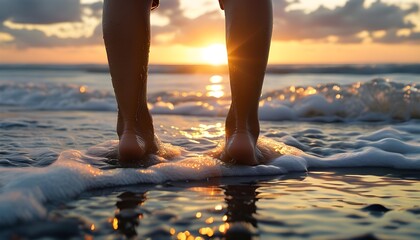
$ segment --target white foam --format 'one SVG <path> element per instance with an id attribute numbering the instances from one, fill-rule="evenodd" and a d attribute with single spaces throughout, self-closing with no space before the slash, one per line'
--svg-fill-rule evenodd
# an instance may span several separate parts
<path id="1" fill-rule="evenodd" d="M 287 106 L 283 105 L 282 102 L 276 101 L 278 102 L 272 102 L 269 104 L 261 104 L 260 108 L 259 109 L 259 117 L 262 119 L 270 121 L 271 120 L 279 121 L 282 120 L 289 120 L 296 119 L 298 118 L 295 112 L 295 111 Z"/>
<path id="2" fill-rule="evenodd" d="M 404 156 L 403 154 L 389 152 L 379 149 L 372 147 L 365 147 L 362 151 L 358 152 L 336 154 L 332 156 L 324 158 L 310 155 L 305 155 L 304 157 L 308 163 L 308 168 L 323 168 L 346 167 L 379 167 L 399 169 L 403 169 L 420 170 L 420 159 L 413 157 Z"/>
<path id="3" fill-rule="evenodd" d="M 90 163 L 97 161 L 102 161 L 97 165 L 101 167 L 106 159 L 101 157 L 88 156 L 80 151 L 68 150 L 61 153 L 56 162 L 46 168 L 36 168 L 32 167 L 15 169 L 16 168 L 4 168 L 0 169 L 3 184 L 0 197 L 0 225 L 11 224 L 21 220 L 30 220 L 45 217 L 46 211 L 42 204 L 48 201 L 71 198 L 88 189 L 147 183 L 162 183 L 168 181 L 200 180 L 214 177 L 252 175 L 266 175 L 281 174 L 288 171 L 280 166 L 267 166 L 263 165 L 252 167 L 228 167 L 223 165 L 216 159 L 206 156 L 201 156 L 177 159 L 157 164 L 145 169 L 129 169 L 117 168 L 104 170 Z M 93 151 L 99 152 L 97 148 Z"/>
<path id="4" fill-rule="evenodd" d="M 404 133 L 393 128 L 387 127 L 388 128 L 384 128 L 369 134 L 359 136 L 358 139 L 372 141 L 377 141 L 382 139 L 387 138 L 401 139 Z"/>
<path id="5" fill-rule="evenodd" d="M 403 142 L 403 141 L 392 138 L 385 138 L 378 141 L 370 143 L 369 145 L 376 148 L 383 150 L 387 152 L 391 152 L 404 154 L 411 153 L 420 153 L 420 144 L 411 144 Z"/>
<path id="6" fill-rule="evenodd" d="M 49 166 L 41 168 L 30 167 L 24 168 L 0 168 L 0 180 L 2 185 L 0 189 L 0 225 L 9 225 L 21 221 L 27 221 L 45 217 L 47 212 L 45 206 L 45 202 L 72 198 L 89 189 L 148 183 L 156 184 L 171 181 L 201 180 L 209 178 L 232 176 L 248 176 L 277 175 L 295 171 L 303 172 L 313 168 L 352 167 L 387 167 L 397 169 L 403 169 L 420 170 L 420 159 L 395 152 L 419 152 L 419 146 L 414 144 L 407 144 L 395 139 L 384 139 L 377 142 L 369 142 L 367 146 L 356 152 L 341 154 L 337 154 L 327 157 L 318 157 L 307 154 L 297 149 L 269 139 L 261 138 L 258 145 L 267 163 L 263 165 L 249 167 L 224 165 L 217 159 L 207 155 L 199 155 L 193 156 L 184 150 L 166 145 L 158 164 L 142 169 L 135 169 L 115 168 L 107 163 L 109 157 L 115 156 L 117 141 L 109 141 L 94 147 L 85 152 L 70 150 L 62 152 L 56 161 Z M 395 150 L 400 147 L 400 151 Z M 214 154 L 218 154 L 217 150 Z"/>

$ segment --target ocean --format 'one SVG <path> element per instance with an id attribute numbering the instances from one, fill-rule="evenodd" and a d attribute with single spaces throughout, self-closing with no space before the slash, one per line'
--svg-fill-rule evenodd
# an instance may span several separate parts
<path id="1" fill-rule="evenodd" d="M 383 64 L 379 65 L 275 65 L 268 68 L 260 102 L 261 136 L 258 145 L 266 158 L 266 164 L 250 167 L 224 164 L 212 156 L 224 145 L 224 119 L 230 103 L 229 79 L 225 67 L 151 65 L 148 83 L 148 103 L 153 115 L 156 133 L 161 141 L 161 155 L 148 155 L 148 166 L 137 168 L 121 168 L 117 162 L 116 104 L 107 67 L 103 65 L 0 65 L 0 239 L 290 239 L 419 239 L 420 232 L 420 64 Z"/>

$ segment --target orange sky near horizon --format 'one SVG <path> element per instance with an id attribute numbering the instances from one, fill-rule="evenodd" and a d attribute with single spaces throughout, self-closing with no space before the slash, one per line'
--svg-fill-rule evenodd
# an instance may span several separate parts
<path id="1" fill-rule="evenodd" d="M 315 44 L 283 43 L 273 42 L 270 53 L 269 64 L 351 64 L 384 63 L 420 63 L 420 46 L 401 45 L 367 44 L 362 45 L 358 44 L 349 45 L 331 44 Z M 103 46 L 96 46 L 94 47 L 88 47 L 44 48 L 37 48 L 22 50 L 11 49 L 11 50 L 0 49 L 0 63 L 19 63 L 23 64 L 28 63 L 51 64 L 106 64 L 107 62 L 105 50 Z M 150 64 L 212 64 L 207 60 L 202 57 L 203 48 L 191 48 L 178 45 L 174 46 L 158 47 L 151 47 L 150 60 Z"/>
<path id="2" fill-rule="evenodd" d="M 416 42 L 398 42 L 392 43 L 372 42 L 367 38 L 359 42 L 348 43 L 325 40 L 309 39 L 298 39 L 282 40 L 277 36 L 273 38 L 269 61 L 269 64 L 342 64 L 387 63 L 420 63 L 420 44 Z M 8 33 L 2 33 L 0 27 L 0 63 L 4 64 L 11 63 L 69 64 L 79 64 L 90 63 L 105 64 L 107 61 L 104 46 L 100 41 L 90 45 L 45 47 L 33 46 L 18 47 L 11 45 L 1 45 L 2 41 L 7 43 Z M 170 34 L 158 36 L 158 43 L 152 43 L 150 58 L 150 64 L 216 64 L 225 62 L 225 52 L 208 48 L 212 46 L 224 46 L 224 32 L 223 25 L 217 33 L 204 31 L 196 34 L 197 38 L 191 43 L 164 41 Z M 296 4 L 291 4 L 288 10 L 299 9 L 309 12 L 314 11 L 322 4 L 332 10 L 345 4 L 346 0 L 335 1 L 325 0 L 310 1 L 303 0 Z M 48 32 L 48 27 L 54 30 L 54 25 L 21 25 L 6 21 L 5 26 L 19 30 L 23 28 L 39 27 Z M 411 14 L 409 20 L 416 24 L 416 28 L 409 30 L 403 28 L 399 30 L 403 35 L 405 31 L 416 33 L 420 33 L 420 10 L 415 15 Z M 206 14 L 198 4 L 192 4 L 188 13 L 191 20 Z M 167 21 L 166 16 L 161 16 L 158 9 L 151 20 L 157 23 L 151 28 L 164 26 Z M 414 1 L 410 0 L 385 0 L 389 3 L 398 3 L 403 7 Z M 218 7 L 216 1 L 200 0 L 214 10 Z M 82 3 L 96 2 L 96 0 L 82 0 Z M 181 7 L 185 7 L 186 0 L 180 0 Z M 374 4 L 369 0 L 365 0 L 365 4 Z M 95 24 L 95 20 L 89 20 L 91 25 Z M 370 32 L 372 37 L 377 32 Z M 217 52 L 212 56 L 208 53 Z M 64 34 L 74 34 L 68 31 Z M 57 34 L 52 31 L 49 35 Z M 213 26 L 220 26 L 220 22 Z M 63 25 L 61 29 L 67 27 Z M 381 35 L 379 30 L 377 35 Z M 80 34 L 75 32 L 74 35 Z"/>

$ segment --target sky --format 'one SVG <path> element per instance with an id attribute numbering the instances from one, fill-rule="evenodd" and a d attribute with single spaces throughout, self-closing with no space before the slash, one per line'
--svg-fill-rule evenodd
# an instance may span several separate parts
<path id="1" fill-rule="evenodd" d="M 273 0 L 274 16 L 274 25 L 269 64 L 327 64 L 350 63 L 364 64 L 369 63 L 420 63 L 420 0 Z M 0 63 L 50 63 L 61 64 L 106 63 L 106 53 L 103 45 L 101 21 L 102 15 L 102 1 L 96 0 L 0 0 Z M 220 10 L 217 0 L 161 0 L 161 6 L 151 14 L 152 34 L 152 44 L 149 61 L 153 64 L 222 64 L 226 62 L 224 26 L 224 12 Z"/>

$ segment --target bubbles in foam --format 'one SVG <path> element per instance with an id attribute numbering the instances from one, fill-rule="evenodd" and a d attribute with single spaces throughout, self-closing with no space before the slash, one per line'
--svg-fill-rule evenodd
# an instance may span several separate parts
<path id="1" fill-rule="evenodd" d="M 169 181 L 201 180 L 215 177 L 277 175 L 295 171 L 306 171 L 312 168 L 350 167 L 387 167 L 401 169 L 420 169 L 420 160 L 396 152 L 419 152 L 419 146 L 412 144 L 406 144 L 399 140 L 386 138 L 378 142 L 368 142 L 365 147 L 358 151 L 342 154 L 337 154 L 327 157 L 319 157 L 307 154 L 296 148 L 274 140 L 262 137 L 258 142 L 262 160 L 265 164 L 251 167 L 226 165 L 216 158 L 223 149 L 223 144 L 208 154 L 192 154 L 185 150 L 168 144 L 161 144 L 160 156 L 150 156 L 156 159 L 155 164 L 146 168 L 121 168 L 108 161 L 116 156 L 116 148 L 119 141 L 108 141 L 93 147 L 84 152 L 73 150 L 64 151 L 53 164 L 42 168 L 29 167 L 25 168 L 0 168 L 0 179 L 2 183 L 0 199 L 0 225 L 12 224 L 17 221 L 41 218 L 45 217 L 46 211 L 44 206 L 45 202 L 71 198 L 89 189 L 119 186 L 131 184 L 158 183 Z"/>
<path id="2" fill-rule="evenodd" d="M 295 86 L 266 93 L 262 98 L 263 103 L 262 118 L 265 119 L 275 120 L 270 112 L 263 109 L 277 108 L 284 111 L 283 115 L 277 112 L 273 114 L 278 115 L 279 120 L 288 119 L 310 119 L 330 121 L 358 120 L 363 121 L 373 121 L 394 119 L 403 120 L 418 118 L 420 111 L 419 105 L 420 101 L 420 93 L 414 84 L 404 84 L 392 82 L 382 78 L 378 78 L 365 83 L 357 83 L 349 85 L 329 84 L 325 84 L 316 86 L 296 87 Z"/>

